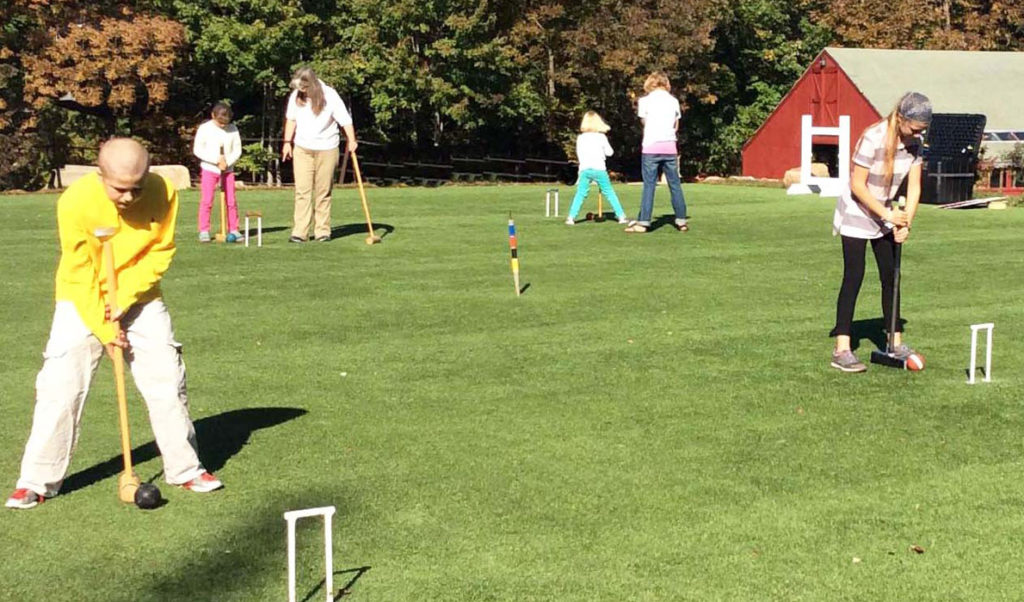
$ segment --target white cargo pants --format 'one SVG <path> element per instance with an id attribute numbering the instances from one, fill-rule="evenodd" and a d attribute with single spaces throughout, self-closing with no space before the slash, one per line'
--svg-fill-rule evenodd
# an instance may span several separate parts
<path id="1" fill-rule="evenodd" d="M 56 495 L 67 473 L 78 435 L 83 407 L 93 375 L 105 351 L 103 346 L 82 322 L 72 301 L 59 301 L 56 305 L 51 331 L 44 353 L 44 362 L 36 380 L 36 401 L 31 432 L 24 453 L 17 488 L 27 488 L 47 498 Z M 185 368 L 181 355 L 181 345 L 175 341 L 169 314 L 161 299 L 133 306 L 121 321 L 130 345 L 130 353 L 124 354 L 136 384 L 147 405 L 152 429 L 163 460 L 166 482 L 173 484 L 183 484 L 200 475 L 203 469 L 198 459 L 195 431 L 188 413 Z"/>

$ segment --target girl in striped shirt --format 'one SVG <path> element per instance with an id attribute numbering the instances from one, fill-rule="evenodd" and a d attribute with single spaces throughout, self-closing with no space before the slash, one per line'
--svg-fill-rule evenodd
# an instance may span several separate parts
<path id="1" fill-rule="evenodd" d="M 867 367 L 852 353 L 851 334 L 856 299 L 864 276 L 866 247 L 869 240 L 876 260 L 881 282 L 884 324 L 892 324 L 894 284 L 894 261 L 896 246 L 907 240 L 920 197 L 922 169 L 922 153 L 921 134 L 931 122 L 932 107 L 928 98 L 914 91 L 903 95 L 887 118 L 867 128 L 858 140 L 852 161 L 854 165 L 849 185 L 837 202 L 833 220 L 833 233 L 841 236 L 844 262 L 844 275 L 837 302 L 836 321 L 832 334 L 836 340 L 830 366 L 846 372 L 863 372 Z M 897 306 L 896 331 L 893 335 L 894 354 L 900 357 L 907 357 L 915 351 L 902 342 L 902 326 Z M 907 206 L 903 210 L 894 205 L 894 200 L 905 183 Z"/>

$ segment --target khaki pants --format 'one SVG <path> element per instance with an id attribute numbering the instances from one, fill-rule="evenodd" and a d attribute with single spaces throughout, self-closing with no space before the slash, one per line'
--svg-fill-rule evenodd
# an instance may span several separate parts
<path id="1" fill-rule="evenodd" d="M 295 186 L 294 222 L 292 236 L 307 239 L 311 222 L 313 222 L 314 237 L 318 238 L 331 236 L 330 216 L 331 208 L 331 197 L 334 173 L 338 163 L 339 155 L 339 148 L 319 151 L 294 147 L 293 163 Z"/>
<path id="2" fill-rule="evenodd" d="M 47 498 L 56 495 L 66 475 L 80 430 L 79 425 L 91 380 L 104 353 L 104 347 L 82 322 L 72 301 L 59 301 L 56 306 L 49 339 L 44 354 L 44 364 L 36 379 L 36 401 L 31 432 L 24 453 L 17 488 L 27 488 Z M 198 459 L 195 431 L 189 415 L 185 381 L 185 367 L 181 357 L 181 345 L 175 341 L 168 312 L 162 301 L 158 299 L 131 309 L 122 321 L 131 349 L 126 358 L 136 385 L 146 403 L 154 436 L 162 457 L 166 482 L 181 485 L 200 475 L 204 470 Z M 118 450 L 111 441 L 111 452 Z"/>

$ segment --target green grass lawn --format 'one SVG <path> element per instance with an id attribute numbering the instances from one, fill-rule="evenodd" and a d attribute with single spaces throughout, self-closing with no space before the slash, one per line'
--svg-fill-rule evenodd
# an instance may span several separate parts
<path id="1" fill-rule="evenodd" d="M 1018 600 L 1024 568 L 1024 407 L 1021 403 L 1024 317 L 1024 211 L 921 211 L 903 255 L 903 294 L 908 340 L 927 357 L 928 369 L 916 374 L 872 366 L 866 374 L 846 375 L 827 367 L 841 265 L 839 242 L 829 234 L 833 201 L 765 188 L 686 186 L 693 231 L 683 235 L 666 226 L 644 235 L 626 235 L 613 221 L 569 226 L 543 215 L 544 185 L 369 190 L 375 221 L 391 228 L 380 245 L 366 246 L 356 191 L 337 190 L 333 223 L 345 234 L 329 243 L 287 244 L 292 204 L 289 191 L 241 191 L 241 206 L 265 212 L 263 249 L 196 243 L 196 192 L 184 193 L 175 261 L 163 286 L 188 365 L 191 405 L 204 460 L 227 484 L 224 490 L 206 497 L 166 486 L 139 394 L 128 387 L 139 476 L 157 479 L 169 504 L 148 513 L 118 503 L 115 488 L 119 448 L 111 364 L 100 364 L 65 493 L 31 511 L 1 511 L 0 600 L 217 601 L 285 600 L 285 510 L 335 504 L 335 584 L 354 582 L 346 599 L 383 601 L 860 600 Z M 54 195 L 0 197 L 8 227 L 0 246 L 3 368 L 0 372 L 0 482 L 12 490 L 31 419 L 35 377 L 50 324 L 56 246 Z M 321 526 L 314 520 L 299 523 L 299 599 L 323 600 Z M 995 322 L 993 382 L 965 385 L 970 323 Z M 881 312 L 872 258 L 857 310 L 862 360 Z M 509 209 L 517 220 L 525 293 L 516 298 L 509 268 L 506 228 Z M 640 187 L 617 188 L 630 215 L 638 208 Z M 670 209 L 662 188 L 655 211 Z M 572 191 L 562 187 L 563 212 Z"/>

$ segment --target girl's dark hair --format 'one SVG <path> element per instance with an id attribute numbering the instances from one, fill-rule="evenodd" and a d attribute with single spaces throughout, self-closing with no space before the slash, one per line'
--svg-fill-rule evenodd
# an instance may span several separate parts
<path id="1" fill-rule="evenodd" d="M 212 109 L 212 115 L 218 122 L 225 123 L 230 122 L 233 116 L 231 106 L 225 102 L 217 102 Z"/>

